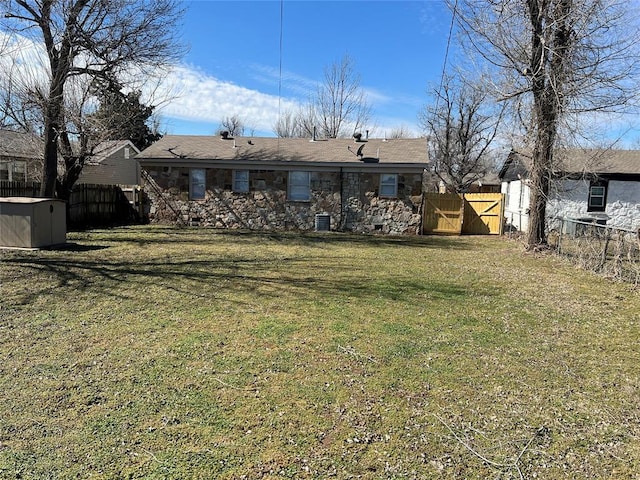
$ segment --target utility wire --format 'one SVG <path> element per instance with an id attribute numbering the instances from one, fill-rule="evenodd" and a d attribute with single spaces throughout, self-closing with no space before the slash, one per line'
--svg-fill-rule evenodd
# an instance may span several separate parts
<path id="1" fill-rule="evenodd" d="M 282 68 L 283 46 L 283 26 L 284 4 L 284 0 L 280 0 L 280 26 L 279 49 L 279 70 L 278 93 L 278 117 L 277 122 L 279 122 L 281 118 L 281 103 L 282 81 Z M 278 152 L 280 143 L 279 141 L 280 135 L 277 135 L 278 140 L 277 145 Z"/>
<path id="2" fill-rule="evenodd" d="M 441 91 L 443 87 L 446 74 L 449 53 L 452 36 L 453 29 L 457 13 L 458 0 L 455 0 L 453 8 L 452 15 L 448 37 L 446 47 L 445 54 L 439 88 L 438 89 L 436 99 L 436 105 L 435 110 L 437 111 L 438 109 Z"/>

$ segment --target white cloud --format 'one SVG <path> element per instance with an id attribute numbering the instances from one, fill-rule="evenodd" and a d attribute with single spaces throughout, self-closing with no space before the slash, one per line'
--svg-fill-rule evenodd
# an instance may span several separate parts
<path id="1" fill-rule="evenodd" d="M 160 87 L 160 96 L 168 99 L 158 109 L 158 113 L 169 118 L 192 121 L 200 121 L 212 123 L 218 123 L 226 117 L 235 115 L 246 121 L 249 128 L 261 131 L 272 131 L 278 117 L 278 111 L 297 108 L 298 102 L 287 99 L 280 99 L 276 96 L 249 89 L 229 82 L 222 81 L 195 68 L 185 65 L 174 67 Z"/>
<path id="2" fill-rule="evenodd" d="M 255 78 L 272 87 L 282 79 L 282 97 L 247 88 L 218 78 L 201 70 L 196 66 L 180 64 L 167 71 L 148 76 L 148 72 L 139 72 L 132 68 L 127 82 L 131 88 L 143 88 L 143 101 L 156 106 L 156 112 L 164 123 L 172 125 L 174 130 L 182 121 L 218 126 L 225 117 L 236 115 L 246 122 L 247 128 L 261 134 L 271 134 L 280 112 L 295 110 L 306 103 L 311 95 L 315 93 L 319 83 L 289 71 L 283 71 L 281 77 L 278 69 L 255 64 L 250 66 Z M 0 60 L 0 67 L 4 71 L 13 70 L 14 78 L 21 78 L 25 84 L 36 79 L 42 83 L 47 77 L 46 56 L 41 44 L 21 36 L 9 36 L 0 31 L 0 45 L 5 47 Z M 392 105 L 413 103 L 416 99 L 404 98 L 393 98 L 378 90 L 364 87 L 364 93 L 373 108 Z M 375 123 L 371 128 L 371 132 L 381 135 L 403 125 L 414 131 L 415 126 L 403 119 L 380 116 L 373 119 Z M 180 127 L 181 133 L 190 133 L 184 127 Z"/>
<path id="3" fill-rule="evenodd" d="M 9 80 L 21 86 L 39 84 L 43 83 L 48 77 L 47 58 L 46 53 L 42 45 L 26 37 L 18 35 L 10 35 L 0 30 L 0 70 L 3 74 L 4 80 Z"/>

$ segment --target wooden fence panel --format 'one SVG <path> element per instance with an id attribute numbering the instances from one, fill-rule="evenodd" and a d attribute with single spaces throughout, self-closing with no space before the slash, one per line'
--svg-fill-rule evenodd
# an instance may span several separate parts
<path id="1" fill-rule="evenodd" d="M 503 194 L 497 193 L 452 194 L 426 193 L 424 199 L 423 226 L 423 234 L 448 234 L 452 235 L 469 234 L 488 234 L 499 235 L 503 234 L 504 200 Z"/>
<path id="2" fill-rule="evenodd" d="M 462 230 L 464 206 L 463 201 L 460 195 L 454 194 L 426 193 L 424 197 L 423 226 L 423 234 L 460 235 Z"/>
<path id="3" fill-rule="evenodd" d="M 482 234 L 501 235 L 503 232 L 504 202 L 504 198 L 503 194 L 497 193 L 470 193 L 464 195 L 465 204 L 462 234 Z"/>
<path id="4" fill-rule="evenodd" d="M 141 192 L 137 188 L 129 188 L 131 194 L 135 201 L 131 202 L 119 186 L 112 185 L 76 184 L 67 202 L 67 222 L 69 226 L 79 227 L 92 226 L 106 226 L 116 224 L 140 223 L 140 216 L 137 209 L 141 202 Z M 2 180 L 0 184 L 0 197 L 39 197 L 40 183 L 8 181 Z"/>
<path id="5" fill-rule="evenodd" d="M 40 183 L 34 182 L 26 182 L 2 180 L 0 182 L 0 197 L 39 197 Z"/>
<path id="6" fill-rule="evenodd" d="M 70 225 L 107 225 L 115 223 L 128 223 L 136 220 L 137 213 L 119 186 L 109 185 L 80 184 L 75 186 L 68 202 L 68 220 Z"/>

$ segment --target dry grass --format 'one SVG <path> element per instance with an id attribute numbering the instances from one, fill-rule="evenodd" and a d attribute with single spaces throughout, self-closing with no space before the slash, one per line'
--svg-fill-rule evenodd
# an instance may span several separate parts
<path id="1" fill-rule="evenodd" d="M 36 252 L 1 251 L 0 259 L 0 478 L 265 478 L 630 478 L 640 472 L 639 295 L 628 286 L 612 283 L 576 269 L 554 257 L 524 255 L 519 244 L 496 238 L 399 238 L 320 234 L 264 234 L 141 227 L 70 234 L 71 248 Z"/>

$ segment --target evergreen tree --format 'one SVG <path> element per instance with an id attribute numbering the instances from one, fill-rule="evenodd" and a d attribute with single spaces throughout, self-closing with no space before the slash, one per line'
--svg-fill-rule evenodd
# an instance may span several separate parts
<path id="1" fill-rule="evenodd" d="M 125 93 L 116 82 L 103 83 L 96 86 L 95 93 L 100 106 L 92 116 L 94 127 L 105 140 L 121 140 L 128 139 L 141 151 L 162 137 L 153 123 L 153 114 L 155 107 L 146 105 L 141 102 L 141 91 L 137 90 Z"/>

